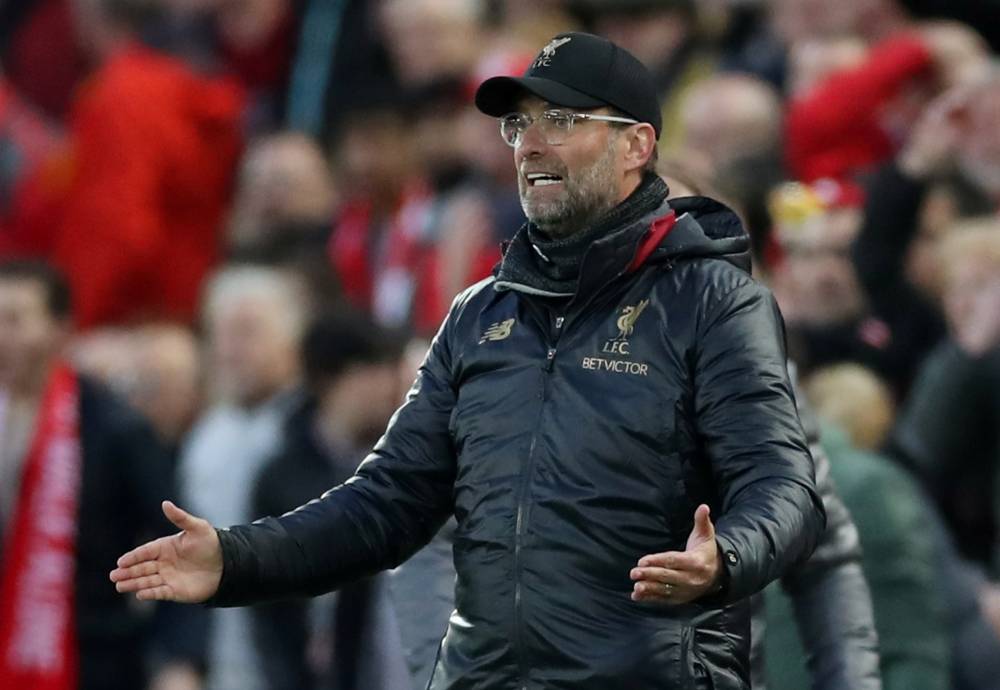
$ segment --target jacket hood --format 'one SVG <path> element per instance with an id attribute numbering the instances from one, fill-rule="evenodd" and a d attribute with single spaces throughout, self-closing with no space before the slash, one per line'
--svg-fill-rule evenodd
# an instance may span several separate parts
<path id="1" fill-rule="evenodd" d="M 707 197 L 692 196 L 672 199 L 668 202 L 677 215 L 677 222 L 650 258 L 651 262 L 671 261 L 682 258 L 711 257 L 723 258 L 735 266 L 749 273 L 751 269 L 749 236 L 737 214 L 723 203 Z"/>

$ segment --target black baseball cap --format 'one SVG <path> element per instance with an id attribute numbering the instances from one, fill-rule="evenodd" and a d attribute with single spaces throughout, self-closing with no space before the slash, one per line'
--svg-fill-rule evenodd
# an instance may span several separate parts
<path id="1" fill-rule="evenodd" d="M 658 138 L 662 129 L 661 111 L 652 77 L 647 68 L 632 54 L 603 37 L 581 32 L 568 32 L 557 35 L 545 46 L 521 77 L 500 76 L 488 79 L 479 86 L 475 96 L 476 107 L 485 114 L 499 117 L 516 110 L 518 100 L 528 92 L 558 106 L 584 109 L 611 106 L 640 122 L 652 124 Z"/>

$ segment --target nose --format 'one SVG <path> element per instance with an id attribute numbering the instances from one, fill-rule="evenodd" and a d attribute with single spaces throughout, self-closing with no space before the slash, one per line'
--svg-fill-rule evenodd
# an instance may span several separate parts
<path id="1" fill-rule="evenodd" d="M 518 145 L 515 148 L 515 162 L 519 162 L 526 159 L 535 158 L 544 155 L 549 145 L 545 141 L 537 122 L 532 122 L 530 126 L 525 130 Z"/>

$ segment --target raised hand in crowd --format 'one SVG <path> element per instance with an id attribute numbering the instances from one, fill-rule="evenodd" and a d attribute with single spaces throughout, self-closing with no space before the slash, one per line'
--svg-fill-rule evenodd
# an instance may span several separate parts
<path id="1" fill-rule="evenodd" d="M 908 139 L 898 158 L 900 170 L 913 179 L 924 180 L 947 173 L 954 164 L 959 145 L 967 128 L 968 106 L 975 87 L 964 85 L 953 88 L 940 95 L 927 106 L 911 131 Z"/>
<path id="2" fill-rule="evenodd" d="M 934 60 L 937 76 L 941 84 L 945 88 L 978 83 L 988 76 L 990 69 L 990 56 L 987 45 L 979 33 L 963 23 L 951 21 L 931 21 L 920 26 L 920 33 Z"/>

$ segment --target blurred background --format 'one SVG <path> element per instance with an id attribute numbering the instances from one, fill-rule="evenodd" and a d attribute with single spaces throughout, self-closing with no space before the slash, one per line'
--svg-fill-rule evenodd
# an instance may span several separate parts
<path id="1" fill-rule="evenodd" d="M 821 424 L 837 484 L 860 529 L 888 688 L 998 689 L 1000 646 L 1000 137 L 1000 2 L 993 0 L 163 0 L 4 0 L 0 5 L 0 265 L 21 267 L 0 272 L 0 529 L 11 531 L 33 413 L 18 414 L 17 383 L 58 348 L 121 418 L 136 416 L 127 444 L 95 476 L 85 443 L 82 510 L 118 527 L 87 526 L 98 554 L 171 529 L 156 515 L 163 496 L 220 526 L 283 513 L 349 477 L 397 406 L 452 299 L 462 288 L 490 274 L 505 241 L 523 222 L 510 150 L 471 102 L 475 87 L 488 76 L 520 73 L 554 33 L 577 29 L 603 34 L 636 54 L 652 70 L 662 104 L 661 172 L 675 196 L 702 194 L 720 199 L 742 216 L 752 236 L 756 275 L 774 290 L 786 320 L 790 356 Z M 144 606 L 115 595 L 105 576 L 114 562 L 77 555 L 76 629 L 80 653 L 80 688 L 180 690 L 406 690 L 425 686 L 446 621 L 453 577 L 445 532 L 406 568 L 316 600 L 230 611 Z M 800 690 L 810 686 L 786 601 L 769 595 L 770 687 Z M 71 327 L 56 332 L 38 326 L 65 321 L 49 298 L 60 274 L 68 285 Z"/>

